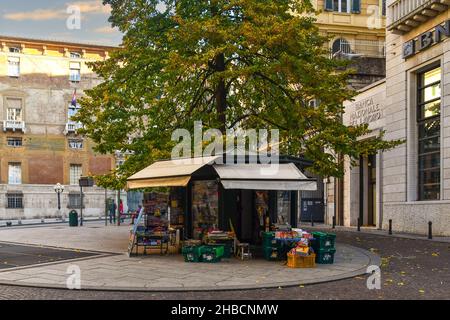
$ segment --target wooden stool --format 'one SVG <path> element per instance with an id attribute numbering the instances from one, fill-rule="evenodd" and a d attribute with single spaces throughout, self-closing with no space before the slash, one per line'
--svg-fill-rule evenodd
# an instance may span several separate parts
<path id="1" fill-rule="evenodd" d="M 241 259 L 241 260 L 250 259 L 252 258 L 252 255 L 250 251 L 250 247 L 249 243 L 239 243 L 238 246 L 238 257 L 242 258 Z"/>

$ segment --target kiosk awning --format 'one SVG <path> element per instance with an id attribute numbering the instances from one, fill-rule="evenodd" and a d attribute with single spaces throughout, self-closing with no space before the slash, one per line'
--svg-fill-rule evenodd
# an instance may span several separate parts
<path id="1" fill-rule="evenodd" d="M 287 164 L 272 164 L 268 165 L 256 164 L 251 164 L 213 165 L 220 178 L 221 183 L 225 189 L 274 190 L 300 190 L 317 191 L 317 184 L 316 180 L 307 178 L 292 162 Z"/>
<path id="2" fill-rule="evenodd" d="M 188 184 L 192 174 L 204 166 L 212 163 L 219 158 L 217 155 L 213 157 L 193 158 L 172 160 L 155 162 L 155 163 L 128 178 L 127 183 L 127 189 L 137 189 L 155 187 L 173 187 L 178 186 L 182 187 Z"/>

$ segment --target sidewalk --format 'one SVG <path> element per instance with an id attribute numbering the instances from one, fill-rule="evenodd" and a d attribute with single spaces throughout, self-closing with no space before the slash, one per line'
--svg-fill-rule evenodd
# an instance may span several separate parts
<path id="1" fill-rule="evenodd" d="M 361 227 L 361 231 L 357 231 L 357 227 L 353 227 L 337 226 L 334 230 L 331 225 L 324 224 L 318 223 L 314 223 L 314 226 L 311 226 L 312 223 L 304 222 L 299 224 L 299 228 L 302 228 L 314 230 L 326 230 L 332 233 L 332 230 L 371 234 L 382 236 L 391 237 L 404 238 L 406 239 L 421 240 L 436 242 L 450 243 L 450 237 L 433 236 L 433 239 L 428 239 L 428 237 L 424 235 L 413 234 L 403 233 L 393 231 L 393 235 L 389 235 L 387 230 L 382 230 L 371 227 Z"/>

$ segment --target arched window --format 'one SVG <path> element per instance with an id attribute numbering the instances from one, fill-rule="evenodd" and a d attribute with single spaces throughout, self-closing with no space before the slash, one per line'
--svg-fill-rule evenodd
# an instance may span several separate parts
<path id="1" fill-rule="evenodd" d="M 332 45 L 332 53 L 333 55 L 337 53 L 347 53 L 345 54 L 351 53 L 351 48 L 350 44 L 346 39 L 340 38 L 334 41 Z"/>

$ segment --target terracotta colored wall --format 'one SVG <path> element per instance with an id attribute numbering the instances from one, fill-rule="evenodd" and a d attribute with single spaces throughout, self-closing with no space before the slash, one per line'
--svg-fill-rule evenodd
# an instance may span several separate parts
<path id="1" fill-rule="evenodd" d="M 43 155 L 28 159 L 29 171 L 29 184 L 50 184 L 63 183 L 64 179 L 63 157 L 59 156 L 49 156 Z"/>
<path id="2" fill-rule="evenodd" d="M 110 157 L 100 156 L 94 156 L 89 159 L 89 173 L 95 175 L 105 174 L 110 172 L 112 167 L 112 162 Z"/>

